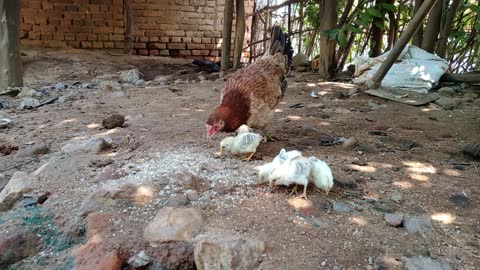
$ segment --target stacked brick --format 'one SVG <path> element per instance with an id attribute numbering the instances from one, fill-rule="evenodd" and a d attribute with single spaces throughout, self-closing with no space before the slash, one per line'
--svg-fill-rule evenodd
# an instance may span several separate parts
<path id="1" fill-rule="evenodd" d="M 134 25 L 133 42 L 134 53 L 141 55 L 165 56 L 194 58 L 215 58 L 219 55 L 223 21 L 223 0 L 131 0 L 132 4 Z M 124 45 L 125 33 L 125 21 L 123 7 L 123 0 L 22 0 L 21 19 L 21 29 L 22 45 L 26 46 L 59 48 L 68 47 L 90 49 L 122 49 Z M 252 14 L 254 0 L 245 0 L 246 14 Z M 249 32 L 251 21 L 247 21 L 247 32 L 245 36 L 245 45 L 249 42 L 250 36 Z"/>

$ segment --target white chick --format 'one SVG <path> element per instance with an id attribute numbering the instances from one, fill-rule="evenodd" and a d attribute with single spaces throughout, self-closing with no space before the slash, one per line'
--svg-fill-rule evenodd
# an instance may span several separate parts
<path id="1" fill-rule="evenodd" d="M 281 166 L 274 169 L 269 176 L 270 186 L 274 181 L 276 185 L 283 185 L 288 186 L 292 184 L 299 184 L 304 186 L 304 192 L 298 197 L 307 199 L 307 195 L 306 193 L 308 185 L 308 177 L 310 176 L 311 166 L 310 160 L 302 156 L 298 156 L 292 159 L 287 159 Z"/>
<path id="2" fill-rule="evenodd" d="M 235 131 L 235 135 L 236 135 L 244 133 L 250 133 L 254 131 L 249 127 L 246 125 L 244 124 L 242 125 Z"/>
<path id="3" fill-rule="evenodd" d="M 288 151 L 288 152 L 284 149 L 282 148 L 279 153 L 273 160 L 272 162 L 263 165 L 259 167 L 258 168 L 260 181 L 263 181 L 264 179 L 268 179 L 273 170 L 280 167 L 286 160 L 290 158 L 291 159 L 301 156 L 302 154 L 300 151 L 296 150 Z"/>
<path id="4" fill-rule="evenodd" d="M 221 141 L 220 146 L 220 152 L 229 151 L 235 154 L 247 154 L 248 156 L 242 160 L 249 161 L 256 152 L 256 149 L 262 140 L 262 136 L 258 134 L 248 132 L 250 133 L 242 133 L 234 137 L 227 137 Z"/>
<path id="5" fill-rule="evenodd" d="M 309 179 L 310 177 L 310 180 L 316 187 L 325 191 L 327 195 L 332 187 L 333 187 L 334 182 L 333 181 L 333 175 L 331 170 L 327 163 L 314 157 L 310 157 L 309 159 L 311 164 L 311 169 Z"/>

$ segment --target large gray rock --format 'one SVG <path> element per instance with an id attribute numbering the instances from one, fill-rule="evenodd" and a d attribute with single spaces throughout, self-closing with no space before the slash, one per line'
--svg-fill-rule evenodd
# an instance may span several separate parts
<path id="1" fill-rule="evenodd" d="M 33 189 L 33 185 L 35 184 L 38 179 L 38 176 L 30 175 L 24 172 L 16 172 L 12 177 L 5 187 L 0 193 L 0 211 L 6 211 L 13 207 L 16 201 L 17 201 L 21 198 L 23 194 L 29 192 Z"/>
<path id="2" fill-rule="evenodd" d="M 436 104 L 443 108 L 447 110 L 451 110 L 456 108 L 460 106 L 461 104 L 461 100 L 456 98 L 443 97 L 445 98 L 441 98 L 435 101 Z"/>
<path id="3" fill-rule="evenodd" d="M 261 257 L 265 249 L 265 243 L 262 241 L 245 238 L 238 236 L 233 236 L 221 234 L 216 235 L 201 235 L 196 237 L 194 248 L 195 263 L 198 270 L 205 270 L 236 269 L 241 270 L 254 269 L 259 265 Z"/>
<path id="4" fill-rule="evenodd" d="M 310 65 L 309 61 L 308 60 L 308 56 L 302 53 L 297 53 L 292 59 L 292 67 L 295 69 L 299 67 L 305 67 Z"/>
<path id="5" fill-rule="evenodd" d="M 144 239 L 148 242 L 158 242 L 181 241 L 191 241 L 201 230 L 203 228 L 204 220 L 202 213 L 195 209 L 191 208 L 178 208 L 168 207 L 158 211 L 157 215 L 154 218 L 147 226 L 144 231 Z"/>
<path id="6" fill-rule="evenodd" d="M 23 110 L 28 109 L 32 109 L 40 105 L 40 101 L 34 98 L 32 98 L 26 97 L 21 100 L 19 107 L 19 109 Z"/>
<path id="7" fill-rule="evenodd" d="M 386 213 L 384 216 L 385 221 L 390 225 L 394 227 L 401 227 L 403 222 L 403 217 L 399 215 L 396 214 Z"/>
<path id="8" fill-rule="evenodd" d="M 41 92 L 39 92 L 33 89 L 27 87 L 23 87 L 21 91 L 18 95 L 19 98 L 41 98 L 45 95 Z"/>
<path id="9" fill-rule="evenodd" d="M 409 217 L 404 220 L 404 227 L 407 231 L 408 233 L 412 234 L 416 234 L 425 235 L 429 234 L 433 231 L 433 227 L 429 218 L 423 217 Z"/>
<path id="10" fill-rule="evenodd" d="M 417 257 L 412 257 L 407 259 L 404 268 L 407 270 L 451 270 L 452 268 L 450 264 L 444 260 L 440 259 L 433 260 L 432 258 L 420 256 L 415 256 Z"/>
<path id="11" fill-rule="evenodd" d="M 127 83 L 134 84 L 139 80 L 140 80 L 142 75 L 139 70 L 135 69 L 130 69 L 132 70 L 129 70 L 121 72 L 120 76 L 120 80 Z"/>
<path id="12" fill-rule="evenodd" d="M 111 129 L 118 127 L 120 127 L 124 124 L 125 120 L 125 118 L 123 115 L 116 113 L 115 113 L 108 116 L 102 120 L 102 125 L 104 128 Z"/>
<path id="13" fill-rule="evenodd" d="M 66 143 L 61 149 L 64 153 L 70 154 L 77 153 L 98 153 L 102 150 L 108 147 L 108 143 L 102 138 L 96 137 L 91 137 L 93 138 L 89 138 L 81 140 L 73 140 Z"/>
<path id="14" fill-rule="evenodd" d="M 47 154 L 49 151 L 49 147 L 47 144 L 43 143 L 40 142 L 32 145 L 17 152 L 16 156 L 21 157 L 25 157 L 41 155 Z"/>

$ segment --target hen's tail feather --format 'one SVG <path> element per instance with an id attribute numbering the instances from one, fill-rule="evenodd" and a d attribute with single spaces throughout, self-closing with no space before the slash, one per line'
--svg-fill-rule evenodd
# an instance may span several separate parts
<path id="1" fill-rule="evenodd" d="M 275 24 L 272 28 L 270 42 L 270 47 L 269 51 L 270 55 L 274 55 L 279 52 L 280 52 L 287 57 L 287 60 L 286 73 L 288 73 L 292 61 L 293 53 L 293 49 L 291 45 L 290 39 L 283 31 L 280 26 L 276 25 Z"/>

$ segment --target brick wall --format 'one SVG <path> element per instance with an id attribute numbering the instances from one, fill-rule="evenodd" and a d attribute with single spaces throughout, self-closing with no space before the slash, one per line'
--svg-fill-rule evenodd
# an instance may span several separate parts
<path id="1" fill-rule="evenodd" d="M 155 55 L 194 58 L 216 58 L 219 54 L 223 22 L 223 0 L 132 0 L 134 25 L 134 53 L 141 55 Z M 90 49 L 122 49 L 125 35 L 125 25 L 123 11 L 123 0 L 22 0 L 21 19 L 21 42 L 23 46 L 59 48 L 68 47 Z M 246 13 L 251 15 L 253 8 L 253 0 L 245 0 Z M 245 38 L 245 44 L 249 43 L 251 20 L 248 20 Z"/>

